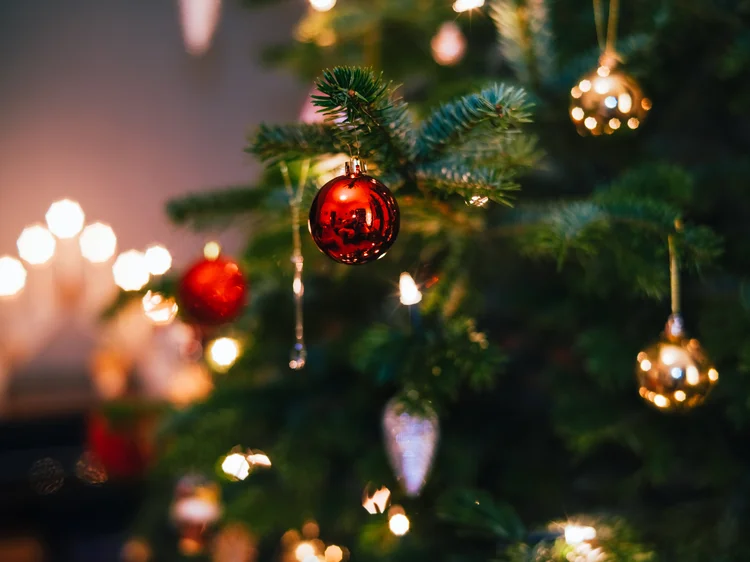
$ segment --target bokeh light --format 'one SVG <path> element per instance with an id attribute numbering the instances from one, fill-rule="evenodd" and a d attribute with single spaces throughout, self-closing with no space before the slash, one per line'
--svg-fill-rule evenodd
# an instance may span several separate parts
<path id="1" fill-rule="evenodd" d="M 205 244 L 203 251 L 205 259 L 210 260 L 216 260 L 219 256 L 221 251 L 221 247 L 219 243 L 215 241 L 211 241 Z"/>
<path id="2" fill-rule="evenodd" d="M 307 558 L 315 556 L 315 549 L 313 545 L 309 542 L 303 541 L 298 544 L 295 550 L 295 556 L 299 562 L 304 562 Z"/>
<path id="3" fill-rule="evenodd" d="M 593 527 L 571 524 L 565 525 L 564 532 L 565 540 L 568 545 L 575 545 L 586 541 L 590 541 L 596 538 L 596 531 Z"/>
<path id="4" fill-rule="evenodd" d="M 8 256 L 2 256 L 0 259 L 0 297 L 8 297 L 16 295 L 24 288 L 26 280 L 26 271 L 21 262 L 15 258 Z"/>
<path id="5" fill-rule="evenodd" d="M 148 282 L 150 277 L 143 253 L 136 250 L 130 250 L 120 254 L 113 265 L 112 269 L 115 283 L 122 289 L 126 291 L 137 291 L 144 287 Z"/>
<path id="6" fill-rule="evenodd" d="M 343 558 L 343 551 L 339 546 L 335 545 L 331 545 L 326 548 L 324 555 L 325 557 L 325 562 L 341 562 Z"/>
<path id="7" fill-rule="evenodd" d="M 31 265 L 40 265 L 45 263 L 53 257 L 55 251 L 56 243 L 55 238 L 49 230 L 40 224 L 36 224 L 28 227 L 23 230 L 17 241 L 17 246 L 20 257 Z"/>
<path id="8" fill-rule="evenodd" d="M 66 239 L 75 237 L 82 229 L 84 224 L 85 216 L 81 207 L 77 202 L 67 199 L 63 199 L 52 204 L 49 208 L 45 216 L 49 230 L 56 236 L 61 239 Z"/>
<path id="9" fill-rule="evenodd" d="M 439 29 L 437 33 L 431 41 L 432 54 L 435 61 L 440 65 L 449 66 L 458 63 L 462 58 L 465 52 L 467 42 L 459 26 L 454 22 L 445 22 Z"/>
<path id="10" fill-rule="evenodd" d="M 226 456 L 222 462 L 221 466 L 222 470 L 226 476 L 235 481 L 239 480 L 241 481 L 246 479 L 250 472 L 250 464 L 244 454 L 237 453 L 233 453 Z"/>
<path id="11" fill-rule="evenodd" d="M 405 513 L 401 513 L 397 512 L 390 516 L 389 521 L 389 528 L 394 535 L 399 536 L 403 536 L 409 531 L 410 527 L 410 522 L 408 518 Z"/>
<path id="12" fill-rule="evenodd" d="M 391 492 L 387 487 L 383 486 L 378 489 L 376 489 L 369 484 L 367 485 L 363 493 L 362 505 L 369 513 L 375 515 L 375 514 L 384 513 L 390 500 Z"/>
<path id="13" fill-rule="evenodd" d="M 79 241 L 81 252 L 85 259 L 93 263 L 102 263 L 107 261 L 115 254 L 117 243 L 117 238 L 112 228 L 108 225 L 100 222 L 89 224 L 82 232 Z"/>
<path id="14" fill-rule="evenodd" d="M 332 9 L 336 4 L 338 0 L 309 0 L 311 6 L 314 10 L 322 12 L 328 11 Z"/>
<path id="15" fill-rule="evenodd" d="M 186 52 L 195 56 L 201 56 L 209 50 L 219 22 L 221 13 L 221 0 L 180 0 L 180 20 Z"/>
<path id="16" fill-rule="evenodd" d="M 479 8 L 483 6 L 486 0 L 456 0 L 453 4 L 454 11 L 460 13 L 468 11 L 474 9 Z"/>
<path id="17" fill-rule="evenodd" d="M 51 494 L 59 490 L 63 485 L 65 476 L 62 464 L 56 460 L 48 457 L 37 460 L 33 463 L 29 472 L 29 477 L 32 488 L 40 495 L 46 495 Z"/>
<path id="18" fill-rule="evenodd" d="M 255 450 L 257 451 L 250 451 L 246 457 L 248 462 L 254 467 L 263 467 L 267 468 L 272 466 L 272 463 L 269 457 L 265 453 Z"/>
<path id="19" fill-rule="evenodd" d="M 154 325 L 161 326 L 167 325 L 173 322 L 178 312 L 178 306 L 174 298 L 168 298 L 156 292 L 148 291 L 142 300 L 142 307 L 145 315 Z"/>
<path id="20" fill-rule="evenodd" d="M 207 347 L 206 354 L 206 358 L 213 368 L 220 371 L 224 371 L 230 368 L 236 361 L 240 354 L 240 347 L 239 343 L 236 339 L 228 337 L 223 337 L 213 340 Z"/>
<path id="21" fill-rule="evenodd" d="M 147 248 L 144 254 L 147 266 L 150 274 L 155 276 L 162 275 L 170 269 L 172 264 L 172 257 L 169 251 L 164 246 L 158 245 L 152 245 Z"/>
<path id="22" fill-rule="evenodd" d="M 419 289 L 414 280 L 408 272 L 402 272 L 399 279 L 399 284 L 400 302 L 404 305 L 415 305 L 422 301 L 422 294 Z"/>

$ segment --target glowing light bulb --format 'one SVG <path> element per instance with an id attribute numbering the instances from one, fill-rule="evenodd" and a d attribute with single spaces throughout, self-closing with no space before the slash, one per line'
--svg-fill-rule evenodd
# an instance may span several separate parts
<path id="1" fill-rule="evenodd" d="M 63 199 L 52 204 L 49 208 L 45 216 L 49 230 L 56 236 L 61 239 L 65 239 L 72 238 L 78 234 L 83 227 L 85 216 L 81 207 L 77 202 L 67 199 Z"/>
<path id="2" fill-rule="evenodd" d="M 40 265 L 45 263 L 51 259 L 55 252 L 56 242 L 54 237 L 47 228 L 41 225 L 32 225 L 23 230 L 17 241 L 17 245 L 20 257 L 30 264 L 35 265 Z"/>
<path id="3" fill-rule="evenodd" d="M 240 347 L 239 343 L 236 339 L 228 337 L 221 337 L 211 342 L 208 346 L 206 356 L 209 362 L 216 370 L 221 371 L 229 369 L 236 361 L 240 354 Z"/>
<path id="4" fill-rule="evenodd" d="M 309 0 L 311 7 L 315 10 L 321 12 L 325 12 L 331 10 L 336 4 L 337 0 Z"/>
<path id="5" fill-rule="evenodd" d="M 580 107 L 574 107 L 571 111 L 571 115 L 574 120 L 579 121 L 584 118 L 584 110 Z"/>
<path id="6" fill-rule="evenodd" d="M 431 47 L 434 60 L 441 65 L 447 66 L 455 64 L 460 61 L 464 54 L 466 49 L 466 40 L 459 26 L 454 22 L 447 22 L 442 24 L 437 33 L 431 41 Z"/>
<path id="7" fill-rule="evenodd" d="M 363 497 L 363 506 L 369 513 L 374 515 L 380 513 L 384 513 L 390 499 L 391 493 L 387 487 L 383 486 L 370 495 L 366 487 Z"/>
<path id="8" fill-rule="evenodd" d="M 265 454 L 261 452 L 250 452 L 246 457 L 248 461 L 252 466 L 271 467 L 272 463 L 269 457 Z"/>
<path id="9" fill-rule="evenodd" d="M 406 272 L 402 272 L 399 279 L 400 302 L 405 305 L 414 305 L 418 303 L 422 300 L 422 294 L 410 274 Z"/>
<path id="10" fill-rule="evenodd" d="M 186 50 L 190 55 L 199 56 L 208 51 L 220 19 L 221 11 L 221 0 L 180 0 L 180 21 Z"/>
<path id="11" fill-rule="evenodd" d="M 114 255 L 117 244 L 117 239 L 115 234 L 110 226 L 99 222 L 88 225 L 82 232 L 79 241 L 81 252 L 85 259 L 93 263 L 102 263 L 107 261 Z"/>
<path id="12" fill-rule="evenodd" d="M 210 260 L 215 260 L 219 257 L 221 250 L 219 243 L 215 241 L 211 241 L 206 243 L 203 251 L 205 259 Z"/>
<path id="13" fill-rule="evenodd" d="M 394 513 L 389 519 L 389 528 L 394 535 L 401 536 L 405 535 L 409 530 L 410 526 L 410 522 L 407 516 L 403 513 Z"/>
<path id="14" fill-rule="evenodd" d="M 16 295 L 24 288 L 26 280 L 26 271 L 21 262 L 10 256 L 4 256 L 0 258 L 0 297 L 10 297 Z"/>
<path id="15" fill-rule="evenodd" d="M 585 125 L 587 129 L 591 130 L 595 129 L 597 125 L 597 121 L 596 118 L 592 117 L 587 117 L 584 121 L 584 125 Z"/>
<path id="16" fill-rule="evenodd" d="M 152 245 L 146 249 L 144 256 L 146 261 L 146 264 L 151 275 L 157 276 L 166 273 L 171 268 L 172 262 L 172 258 L 170 253 L 164 246 L 158 245 Z"/>
<path id="17" fill-rule="evenodd" d="M 136 250 L 130 250 L 120 254 L 115 261 L 112 267 L 115 284 L 125 291 L 137 291 L 144 287 L 148 282 L 150 277 L 143 253 Z"/>
<path id="18" fill-rule="evenodd" d="M 339 546 L 335 545 L 331 545 L 326 548 L 324 555 L 326 562 L 341 562 L 343 558 L 343 550 Z"/>
<path id="19" fill-rule="evenodd" d="M 304 562 L 307 558 L 315 556 L 315 548 L 311 543 L 307 542 L 300 542 L 297 546 L 295 550 L 295 556 L 299 562 Z"/>
<path id="20" fill-rule="evenodd" d="M 564 533 L 566 543 L 571 546 L 595 539 L 597 535 L 596 531 L 593 527 L 587 526 L 574 525 L 570 524 L 565 526 Z"/>
<path id="21" fill-rule="evenodd" d="M 223 460 L 221 467 L 224 473 L 229 477 L 238 480 L 245 480 L 250 472 L 250 464 L 244 455 L 237 453 L 232 453 Z"/>
<path id="22" fill-rule="evenodd" d="M 159 293 L 148 291 L 142 300 L 142 305 L 144 313 L 153 325 L 169 325 L 175 318 L 178 311 L 178 306 L 174 298 L 167 298 Z"/>
<path id="23" fill-rule="evenodd" d="M 483 6 L 486 0 L 456 0 L 453 4 L 453 8 L 455 12 L 460 13 L 468 11 L 474 9 L 479 8 Z"/>

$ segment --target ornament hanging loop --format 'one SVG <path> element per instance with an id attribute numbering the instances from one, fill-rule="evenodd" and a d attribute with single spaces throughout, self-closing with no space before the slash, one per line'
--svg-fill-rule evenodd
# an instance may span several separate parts
<path id="1" fill-rule="evenodd" d="M 683 332 L 683 324 L 680 309 L 680 297 L 679 260 L 674 236 L 682 230 L 682 223 L 678 218 L 675 222 L 675 233 L 668 235 L 668 243 L 670 270 L 671 315 L 667 323 L 666 330 L 667 336 L 671 338 L 678 338 L 682 336 Z"/>
<path id="2" fill-rule="evenodd" d="M 597 36 L 598 43 L 603 56 L 616 62 L 618 59 L 615 48 L 619 15 L 619 0 L 609 0 L 607 25 L 605 30 L 602 6 L 602 0 L 593 0 L 594 13 Z"/>

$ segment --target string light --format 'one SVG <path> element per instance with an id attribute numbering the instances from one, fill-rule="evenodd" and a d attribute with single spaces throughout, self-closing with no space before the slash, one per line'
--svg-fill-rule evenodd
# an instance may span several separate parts
<path id="1" fill-rule="evenodd" d="M 309 0 L 311 7 L 315 10 L 321 12 L 325 12 L 331 10 L 336 4 L 337 0 Z"/>
<path id="2" fill-rule="evenodd" d="M 419 289 L 414 280 L 409 273 L 404 272 L 400 274 L 399 282 L 400 302 L 404 305 L 415 305 L 422 301 L 422 294 Z"/>
<path id="3" fill-rule="evenodd" d="M 564 532 L 565 540 L 567 544 L 573 546 L 588 541 L 594 540 L 597 536 L 596 529 L 590 526 L 584 526 L 572 524 L 565 525 Z"/>
<path id="4" fill-rule="evenodd" d="M 453 5 L 454 12 L 461 13 L 474 9 L 479 8 L 483 6 L 486 0 L 456 0 Z"/>
<path id="5" fill-rule="evenodd" d="M 307 558 L 311 557 L 315 557 L 315 549 L 313 545 L 308 542 L 304 541 L 299 543 L 295 549 L 295 556 L 299 562 L 304 562 Z"/>
<path id="6" fill-rule="evenodd" d="M 172 262 L 172 257 L 169 251 L 164 246 L 158 245 L 152 245 L 147 248 L 144 255 L 148 269 L 151 275 L 157 276 L 166 273 L 171 268 Z"/>
<path id="7" fill-rule="evenodd" d="M 56 236 L 61 239 L 66 239 L 75 237 L 81 230 L 84 224 L 85 216 L 81 207 L 77 202 L 67 199 L 63 199 L 52 204 L 49 208 L 45 216 L 49 230 Z"/>
<path id="8" fill-rule="evenodd" d="M 410 523 L 409 519 L 403 511 L 403 509 L 398 506 L 394 506 L 390 511 L 389 522 L 389 528 L 392 533 L 397 536 L 403 536 L 410 530 Z"/>
<path id="9" fill-rule="evenodd" d="M 363 506 L 369 513 L 374 515 L 380 513 L 384 513 L 390 499 L 391 493 L 387 487 L 383 486 L 370 495 L 368 487 L 365 488 L 363 496 Z"/>
<path id="10" fill-rule="evenodd" d="M 324 552 L 325 562 L 341 562 L 343 558 L 343 550 L 339 546 L 335 545 L 329 545 Z"/>
<path id="11" fill-rule="evenodd" d="M 100 222 L 89 224 L 83 231 L 79 239 L 79 243 L 82 255 L 86 259 L 92 263 L 102 263 L 107 261 L 114 255 L 117 244 L 117 239 L 113 230 L 110 226 Z"/>
<path id="12" fill-rule="evenodd" d="M 16 295 L 24 288 L 26 280 L 26 271 L 21 262 L 10 256 L 4 256 L 0 258 L 0 297 L 10 297 Z"/>
<path id="13" fill-rule="evenodd" d="M 258 466 L 267 468 L 272 466 L 272 463 L 270 459 L 266 454 L 259 451 L 254 452 L 250 451 L 246 457 L 248 462 L 254 467 Z"/>
<path id="14" fill-rule="evenodd" d="M 205 259 L 210 260 L 216 260 L 219 256 L 221 251 L 221 247 L 219 243 L 215 241 L 211 241 L 206 243 L 203 251 Z"/>
<path id="15" fill-rule="evenodd" d="M 225 475 L 226 475 L 232 479 L 242 481 L 246 479 L 250 472 L 250 464 L 245 456 L 239 453 L 232 453 L 224 458 L 221 467 Z"/>
<path id="16" fill-rule="evenodd" d="M 447 22 L 442 24 L 437 33 L 431 40 L 431 47 L 434 60 L 440 65 L 449 66 L 458 63 L 464 55 L 466 48 L 466 40 L 459 26 L 454 22 Z"/>
<path id="17" fill-rule="evenodd" d="M 150 278 L 143 253 L 136 250 L 130 250 L 120 254 L 113 265 L 112 269 L 115 283 L 122 289 L 126 291 L 137 291 L 144 287 L 148 282 Z"/>
<path id="18" fill-rule="evenodd" d="M 36 224 L 28 227 L 23 230 L 17 241 L 17 246 L 20 257 L 30 264 L 35 265 L 40 265 L 46 263 L 53 257 L 56 245 L 55 238 L 48 229 L 41 225 Z"/>
<path id="19" fill-rule="evenodd" d="M 222 337 L 212 341 L 208 346 L 206 357 L 213 368 L 218 371 L 224 371 L 229 369 L 236 361 L 240 354 L 240 347 L 239 343 L 236 339 L 228 337 Z"/>
<path id="20" fill-rule="evenodd" d="M 161 326 L 170 324 L 176 317 L 178 310 L 178 306 L 174 298 L 167 298 L 156 292 L 148 291 L 142 300 L 142 305 L 144 313 L 151 323 L 155 325 Z"/>
<path id="21" fill-rule="evenodd" d="M 186 51 L 191 55 L 199 56 L 205 53 L 209 49 L 219 21 L 221 12 L 221 0 L 180 0 L 180 19 Z"/>

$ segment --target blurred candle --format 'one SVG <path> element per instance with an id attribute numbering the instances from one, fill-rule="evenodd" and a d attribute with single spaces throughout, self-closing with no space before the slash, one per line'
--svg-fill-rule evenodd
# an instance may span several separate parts
<path id="1" fill-rule="evenodd" d="M 179 0 L 180 20 L 185 48 L 188 53 L 194 56 L 201 56 L 209 50 L 221 16 L 221 0 Z"/>

